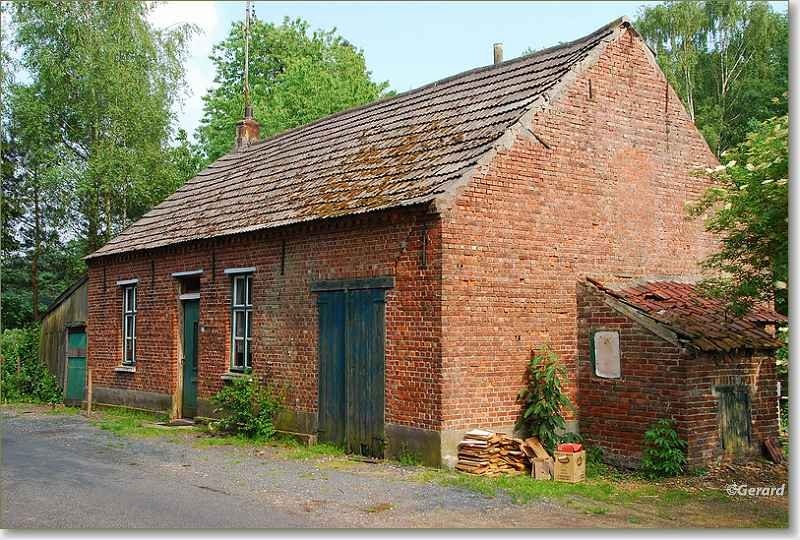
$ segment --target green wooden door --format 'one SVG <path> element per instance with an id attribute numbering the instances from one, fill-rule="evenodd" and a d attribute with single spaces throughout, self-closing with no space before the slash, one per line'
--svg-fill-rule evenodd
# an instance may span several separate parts
<path id="1" fill-rule="evenodd" d="M 320 292 L 318 297 L 319 329 L 319 391 L 318 434 L 320 440 L 344 447 L 347 451 L 382 458 L 384 442 L 384 350 L 385 330 L 384 313 L 385 289 L 353 289 Z"/>
<path id="2" fill-rule="evenodd" d="M 384 437 L 384 289 L 361 289 L 348 291 L 345 330 L 347 428 L 346 447 L 348 451 L 368 456 L 382 457 Z"/>
<path id="3" fill-rule="evenodd" d="M 719 410 L 721 443 L 726 454 L 737 455 L 747 453 L 751 446 L 751 421 L 750 398 L 747 386 L 725 386 L 717 387 L 719 394 Z"/>
<path id="4" fill-rule="evenodd" d="M 199 311 L 199 300 L 192 300 L 183 302 L 183 368 L 182 373 L 183 377 L 182 392 L 182 417 L 187 418 L 193 418 L 197 412 L 197 389 L 198 355 Z"/>
<path id="5" fill-rule="evenodd" d="M 84 399 L 86 378 L 86 342 L 87 344 L 85 329 L 81 327 L 79 328 L 70 328 L 67 332 L 67 360 L 65 394 L 65 400 L 69 402 L 79 402 Z"/>
<path id="6" fill-rule="evenodd" d="M 319 353 L 320 357 L 318 395 L 318 437 L 321 442 L 327 442 L 340 446 L 344 445 L 346 433 L 345 380 L 345 352 L 344 345 L 345 295 L 344 291 L 321 292 L 318 297 L 319 331 Z"/>

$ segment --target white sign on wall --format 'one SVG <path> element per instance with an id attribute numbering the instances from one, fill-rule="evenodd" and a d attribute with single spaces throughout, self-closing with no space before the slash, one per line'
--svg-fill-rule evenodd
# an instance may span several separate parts
<path id="1" fill-rule="evenodd" d="M 594 334 L 594 342 L 595 374 L 600 377 L 605 378 L 620 378 L 621 376 L 619 333 L 615 331 L 599 331 Z"/>

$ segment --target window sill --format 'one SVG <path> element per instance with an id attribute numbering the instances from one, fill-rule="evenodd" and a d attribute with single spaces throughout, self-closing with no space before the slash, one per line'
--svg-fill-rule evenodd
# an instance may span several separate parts
<path id="1" fill-rule="evenodd" d="M 232 381 L 253 376 L 249 373 L 229 371 L 221 375 L 221 379 L 225 381 Z"/>
<path id="2" fill-rule="evenodd" d="M 135 373 L 136 371 L 136 367 L 132 365 L 122 365 L 114 368 L 115 373 L 116 372 L 120 372 Z"/>

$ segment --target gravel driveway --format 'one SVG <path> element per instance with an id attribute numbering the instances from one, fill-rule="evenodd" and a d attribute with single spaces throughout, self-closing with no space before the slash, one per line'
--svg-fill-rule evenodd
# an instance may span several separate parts
<path id="1" fill-rule="evenodd" d="M 2 504 L 0 522 L 3 528 L 104 528 L 127 527 L 164 528 L 415 527 L 582 527 L 622 525 L 607 517 L 589 516 L 546 502 L 516 506 L 505 495 L 492 498 L 468 491 L 416 481 L 420 469 L 385 463 L 369 464 L 340 459 L 291 460 L 272 449 L 225 447 L 197 447 L 188 442 L 123 437 L 98 429 L 81 415 L 50 415 L 38 411 L 2 410 Z"/>

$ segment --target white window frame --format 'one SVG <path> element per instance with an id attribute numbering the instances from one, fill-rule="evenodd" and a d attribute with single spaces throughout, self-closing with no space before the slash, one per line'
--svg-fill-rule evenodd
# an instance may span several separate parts
<path id="1" fill-rule="evenodd" d="M 231 292 L 231 371 L 245 371 L 252 368 L 252 293 L 253 273 L 238 273 L 232 275 Z M 237 364 L 236 353 L 237 342 L 242 342 L 243 352 L 244 350 L 243 364 Z M 238 332 L 237 313 L 242 313 L 241 320 L 244 326 L 241 337 Z M 242 285 L 244 289 L 244 303 L 237 303 L 238 293 Z"/>
<path id="2" fill-rule="evenodd" d="M 123 298 L 123 315 L 122 319 L 123 327 L 123 365 L 135 366 L 136 360 L 136 321 L 138 306 L 138 293 L 136 283 L 122 286 Z M 129 302 L 129 290 L 132 294 L 132 302 Z M 128 321 L 131 320 L 131 331 L 130 336 Z M 131 344 L 130 349 L 128 347 L 129 340 Z M 130 357 L 127 355 L 130 351 Z"/>

